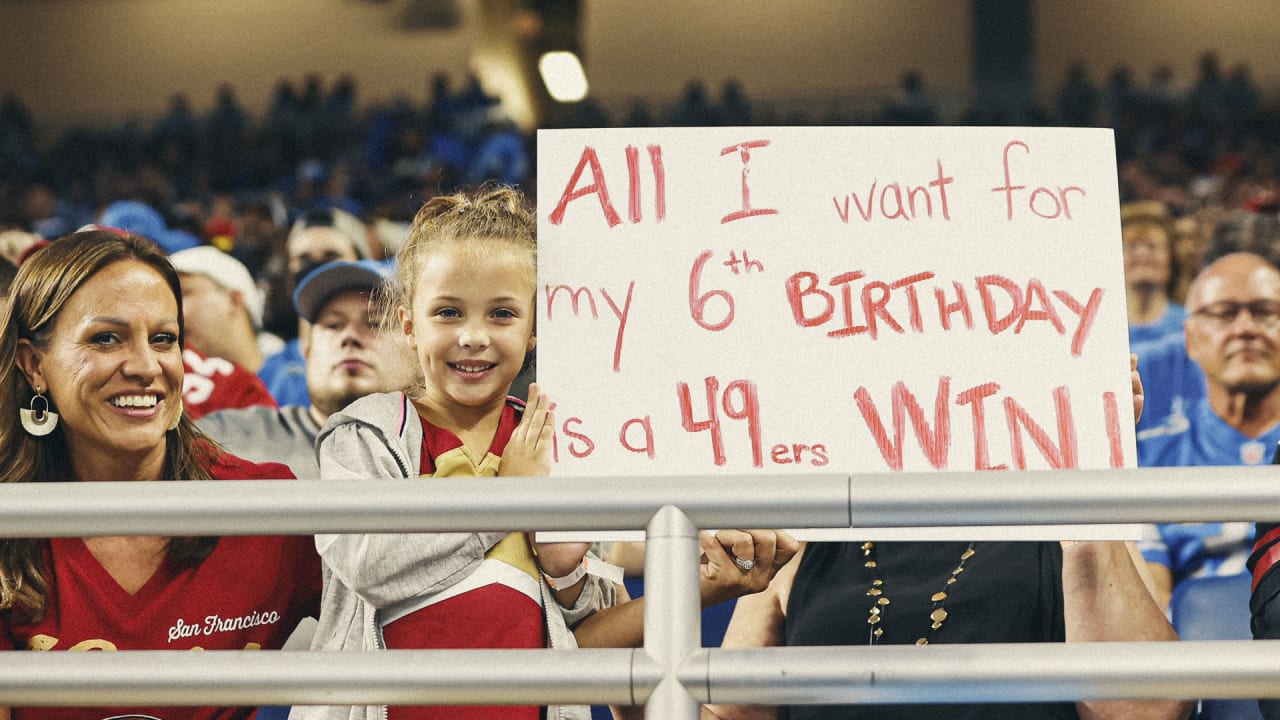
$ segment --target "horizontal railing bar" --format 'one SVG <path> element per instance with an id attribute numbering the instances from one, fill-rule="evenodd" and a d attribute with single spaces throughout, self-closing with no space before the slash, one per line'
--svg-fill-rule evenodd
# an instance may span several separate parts
<path id="1" fill-rule="evenodd" d="M 661 668 L 641 650 L 491 650 L 389 651 L 371 653 L 176 651 L 0 653 L 0 706 L 349 704 L 644 704 L 661 678 Z M 1081 699 L 1230 698 L 1280 697 L 1280 641 L 1192 641 L 1176 643 L 1080 643 L 774 648 L 744 650 L 706 649 L 695 652 L 679 669 L 678 678 L 699 702 L 734 704 L 867 704 L 965 702 L 1049 702 Z"/>
<path id="2" fill-rule="evenodd" d="M 677 674 L 699 701 L 729 704 L 856 704 L 987 702 L 1046 702 L 1113 699 L 1280 698 L 1280 640 L 1260 641 L 1232 641 L 1066 643 L 848 647 L 805 647 L 701 651 L 688 659 Z"/>
<path id="3" fill-rule="evenodd" d="M 641 650 L 623 649 L 578 650 L 394 650 L 370 652 L 239 651 L 0 652 L 0 706 L 168 705 L 179 706 L 205 705 L 234 706 L 314 704 L 642 704 L 660 679 L 661 671 Z"/>
<path id="4" fill-rule="evenodd" d="M 1067 701 L 1082 698 L 1280 697 L 1280 641 L 1169 643 L 942 645 L 928 647 L 719 649 L 695 650 L 681 662 L 676 676 L 666 673 L 647 652 L 632 650 L 461 650 L 364 653 L 236 652 L 0 653 L 0 706 L 78 705 L 445 704 L 644 704 L 663 678 L 679 681 L 699 702 L 786 704 Z M 592 478 L 509 478 L 347 483 L 258 481 L 177 483 L 21 483 L 0 485 L 0 537 L 120 535 L 285 534 L 483 530 L 631 530 L 644 528 L 662 506 L 676 506 L 696 528 L 739 526 L 816 528 L 1113 523 L 1280 519 L 1280 484 L 1274 467 L 970 473 Z"/>
<path id="5" fill-rule="evenodd" d="M 121 535 L 207 535 L 428 532 L 538 529 L 544 531 L 641 530 L 663 505 L 677 505 L 700 527 L 850 527 L 848 475 L 803 476 L 596 478 L 441 478 L 424 481 L 312 482 L 302 481 L 25 483 L 0 484 L 0 537 L 35 537 Z M 735 501 L 726 503 L 726 491 L 731 488 Z"/>
<path id="6" fill-rule="evenodd" d="M 679 507 L 697 527 L 763 527 L 806 528 L 1072 524 L 1140 522 L 1190 522 L 1280 519 L 1280 487 L 1275 466 L 957 473 L 741 476 L 434 479 L 428 482 L 373 481 L 358 483 L 251 481 L 182 483 L 16 483 L 0 485 L 0 537 L 37 537 L 110 535 L 307 534 L 318 532 L 437 532 L 483 530 L 640 530 L 664 504 Z"/>
<path id="7" fill-rule="evenodd" d="M 851 513 L 854 527 L 1076 524 L 1202 522 L 1280 520 L 1280 466 L 1265 465 L 1249 467 L 1184 467 L 1088 470 L 949 473 L 914 473 L 898 482 L 856 474 L 851 481 Z"/>

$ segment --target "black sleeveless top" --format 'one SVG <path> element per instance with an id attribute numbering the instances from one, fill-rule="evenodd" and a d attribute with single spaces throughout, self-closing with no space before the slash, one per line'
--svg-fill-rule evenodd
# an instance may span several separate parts
<path id="1" fill-rule="evenodd" d="M 879 575 L 867 567 L 861 543 L 808 543 L 790 593 L 785 626 L 786 646 L 867 645 L 874 627 L 885 631 L 875 644 L 913 644 L 931 630 L 932 595 L 942 589 L 969 543 L 961 542 L 876 543 L 875 552 Z M 930 643 L 969 643 L 1064 642 L 1061 548 L 1057 542 L 977 542 L 955 583 L 948 587 L 943 626 L 928 637 Z M 943 718 L 950 720 L 1037 720 L 1078 718 L 1074 703 L 1051 704 L 800 706 L 780 708 L 779 717 L 788 720 L 908 720 Z M 882 621 L 874 626 L 866 622 L 875 599 L 866 593 L 879 576 L 883 595 L 892 601 L 882 608 Z"/>

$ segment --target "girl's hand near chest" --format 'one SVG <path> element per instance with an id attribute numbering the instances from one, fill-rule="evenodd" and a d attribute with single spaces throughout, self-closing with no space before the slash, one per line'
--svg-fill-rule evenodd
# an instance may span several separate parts
<path id="1" fill-rule="evenodd" d="M 554 415 L 549 409 L 550 401 L 538 385 L 534 383 L 529 386 L 528 401 L 524 412 L 505 448 L 499 468 L 499 475 L 506 477 L 548 476 L 550 471 Z M 581 564 L 590 544 L 581 542 L 553 543 L 535 543 L 535 533 L 529 532 L 529 539 L 534 548 L 541 571 L 552 578 L 566 576 Z M 583 584 L 580 579 L 569 587 L 556 589 L 556 597 L 563 605 L 570 606 L 575 602 Z"/>
<path id="2" fill-rule="evenodd" d="M 550 410 L 550 401 L 537 383 L 529 385 L 529 397 L 523 416 L 513 431 L 502 456 L 498 474 L 505 477 L 536 476 L 546 476 L 550 473 L 552 444 L 554 427 L 554 415 Z"/>

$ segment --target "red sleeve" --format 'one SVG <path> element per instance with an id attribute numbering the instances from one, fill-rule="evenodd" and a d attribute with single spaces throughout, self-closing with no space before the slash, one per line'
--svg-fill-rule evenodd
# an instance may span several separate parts
<path id="1" fill-rule="evenodd" d="M 290 603 L 289 622 L 294 624 L 305 617 L 318 617 L 323 586 L 321 561 L 311 535 L 294 535 L 282 539 L 292 560 L 284 564 L 292 574 L 293 599 Z M 223 451 L 210 470 L 215 479 L 226 480 L 296 479 L 289 466 L 279 463 L 254 463 Z M 290 584 L 281 579 L 282 587 Z"/>
<path id="2" fill-rule="evenodd" d="M 225 480 L 245 479 L 250 480 L 283 479 L 296 479 L 295 475 L 286 464 L 270 462 L 264 463 L 254 463 L 222 451 L 216 460 L 210 471 L 214 479 Z"/>
<path id="3" fill-rule="evenodd" d="M 205 356 L 193 347 L 187 347 L 183 352 L 185 374 L 183 392 L 185 410 L 190 418 L 195 419 L 217 410 L 262 405 L 277 408 L 277 403 L 260 378 L 255 374 L 222 358 L 211 358 Z"/>

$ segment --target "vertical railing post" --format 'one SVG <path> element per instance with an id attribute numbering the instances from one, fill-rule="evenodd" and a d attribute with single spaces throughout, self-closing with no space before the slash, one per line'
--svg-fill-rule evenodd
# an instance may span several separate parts
<path id="1" fill-rule="evenodd" d="M 698 530 L 680 509 L 669 505 L 660 508 L 647 527 L 645 571 L 644 644 L 646 652 L 662 667 L 662 679 L 649 697 L 646 707 L 646 720 L 698 720 L 700 705 L 678 680 L 677 670 L 681 663 L 701 646 L 701 614 L 699 588 L 699 557 Z"/>

